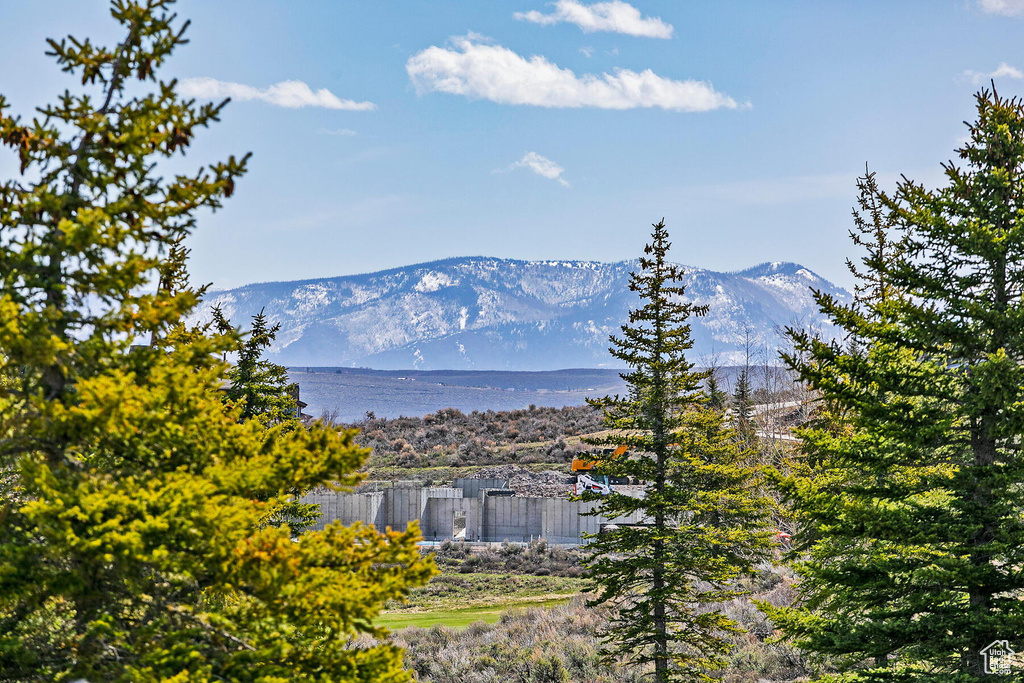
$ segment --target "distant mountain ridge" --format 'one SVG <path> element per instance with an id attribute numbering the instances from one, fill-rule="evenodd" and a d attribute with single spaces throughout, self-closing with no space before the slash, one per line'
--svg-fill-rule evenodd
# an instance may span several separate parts
<path id="1" fill-rule="evenodd" d="M 209 320 L 211 307 L 218 306 L 235 325 L 247 326 L 251 316 L 263 309 L 271 321 L 282 324 L 270 358 L 289 366 L 342 366 L 375 368 L 533 370 L 616 366 L 608 352 L 608 335 L 616 332 L 638 300 L 628 289 L 629 273 L 638 267 L 637 262 L 529 261 L 483 257 L 460 257 L 365 274 L 299 281 L 262 283 L 211 293 L 193 319 Z M 707 317 L 692 319 L 695 362 L 715 354 L 725 364 L 740 362 L 747 329 L 754 349 L 776 347 L 778 327 L 794 323 L 819 329 L 829 336 L 831 327 L 813 305 L 811 287 L 847 299 L 848 293 L 797 263 L 765 263 L 731 274 L 684 266 L 687 298 L 711 307 Z"/>

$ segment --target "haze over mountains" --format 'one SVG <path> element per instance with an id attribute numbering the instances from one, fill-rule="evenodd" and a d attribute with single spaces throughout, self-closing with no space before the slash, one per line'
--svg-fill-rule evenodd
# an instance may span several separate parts
<path id="1" fill-rule="evenodd" d="M 212 306 L 219 306 L 235 325 L 247 327 L 251 316 L 264 309 L 270 321 L 282 324 L 269 358 L 288 366 L 342 366 L 387 369 L 547 370 L 563 368 L 619 367 L 607 351 L 609 334 L 615 333 L 639 299 L 628 289 L 629 273 L 638 267 L 636 261 L 609 263 L 582 261 L 527 261 L 482 257 L 466 257 L 413 265 L 375 273 L 301 281 L 252 284 L 231 290 L 210 293 L 196 317 L 208 320 Z M 712 307 L 707 317 L 691 320 L 695 346 L 691 358 L 698 362 L 714 354 L 721 364 L 741 363 L 747 330 L 754 350 L 778 346 L 778 327 L 794 323 L 819 329 L 827 335 L 833 330 L 815 309 L 811 287 L 846 299 L 848 293 L 800 265 L 792 263 L 767 263 L 730 274 L 685 266 L 688 299 Z"/>

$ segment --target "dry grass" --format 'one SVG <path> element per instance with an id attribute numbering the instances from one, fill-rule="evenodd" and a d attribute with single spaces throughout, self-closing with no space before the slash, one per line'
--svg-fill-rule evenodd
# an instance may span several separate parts
<path id="1" fill-rule="evenodd" d="M 638 683 L 644 679 L 645 670 L 617 663 L 604 663 L 600 655 L 600 634 L 607 626 L 610 606 L 586 607 L 584 598 L 578 597 L 558 607 L 523 609 L 506 612 L 495 625 L 478 622 L 460 630 L 439 626 L 427 629 L 411 628 L 393 634 L 394 643 L 406 649 L 407 666 L 415 672 L 419 681 L 438 683 L 583 683 Z M 774 683 L 807 681 L 821 673 L 789 645 L 772 643 L 775 628 L 754 605 L 751 598 L 779 605 L 791 603 L 794 598 L 792 572 L 766 565 L 746 585 L 753 595 L 717 606 L 747 631 L 730 639 L 734 646 L 726 669 L 718 673 L 724 683 Z"/>

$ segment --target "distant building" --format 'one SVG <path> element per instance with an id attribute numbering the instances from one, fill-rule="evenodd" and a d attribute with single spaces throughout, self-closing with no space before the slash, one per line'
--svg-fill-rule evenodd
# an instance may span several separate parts
<path id="1" fill-rule="evenodd" d="M 289 395 L 295 403 L 295 417 L 300 420 L 305 424 L 310 423 L 314 417 L 302 411 L 309 405 L 300 399 L 300 385 L 297 383 L 292 383 L 288 388 Z"/>

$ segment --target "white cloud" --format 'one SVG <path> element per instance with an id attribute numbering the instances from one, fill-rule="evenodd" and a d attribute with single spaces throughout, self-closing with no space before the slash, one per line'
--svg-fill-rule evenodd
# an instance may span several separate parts
<path id="1" fill-rule="evenodd" d="M 564 169 L 553 161 L 533 151 L 526 153 L 520 160 L 503 169 L 499 169 L 493 172 L 498 173 L 511 171 L 520 168 L 526 168 L 536 174 L 549 179 L 555 180 L 565 187 L 569 187 L 569 184 L 562 176 Z"/>
<path id="2" fill-rule="evenodd" d="M 528 59 L 502 46 L 483 43 L 478 35 L 452 38 L 453 48 L 430 47 L 412 56 L 406 64 L 407 71 L 418 93 L 434 91 L 490 100 L 498 103 L 567 108 L 590 107 L 621 110 L 642 107 L 654 107 L 676 111 L 699 112 L 722 108 L 736 109 L 739 105 L 730 97 L 718 92 L 707 82 L 692 80 L 679 81 L 661 77 L 649 69 L 638 73 L 627 69 L 615 69 L 613 73 L 576 75 L 572 70 L 559 67 L 542 56 L 533 56 Z"/>
<path id="3" fill-rule="evenodd" d="M 594 47 L 588 46 L 583 47 L 579 48 L 579 52 L 583 54 L 588 58 L 591 58 L 595 51 Z"/>
<path id="4" fill-rule="evenodd" d="M 978 4 L 983 11 L 989 13 L 1007 16 L 1018 16 L 1024 14 L 1024 0 L 979 0 Z"/>
<path id="5" fill-rule="evenodd" d="M 987 73 L 968 70 L 963 73 L 964 77 L 977 84 L 1004 77 L 1008 78 L 1019 79 L 1024 78 L 1024 74 L 1021 70 L 1002 62 L 994 71 Z"/>
<path id="6" fill-rule="evenodd" d="M 327 89 L 312 90 L 305 82 L 292 80 L 281 82 L 263 89 L 238 83 L 226 82 L 207 77 L 184 79 L 180 85 L 181 93 L 186 96 L 207 99 L 217 99 L 229 97 L 236 100 L 258 100 L 277 106 L 288 108 L 315 107 L 340 110 L 365 111 L 376 109 L 376 105 L 371 102 L 359 102 L 339 98 Z"/>
<path id="7" fill-rule="evenodd" d="M 585 5 L 577 0 L 557 0 L 554 4 L 555 10 L 550 14 L 544 14 L 538 11 L 518 12 L 514 14 L 515 18 L 543 25 L 562 23 L 573 23 L 586 33 L 601 31 L 621 33 L 634 36 L 666 39 L 672 37 L 674 28 L 659 18 L 643 17 L 638 9 L 621 0 L 613 0 Z"/>

